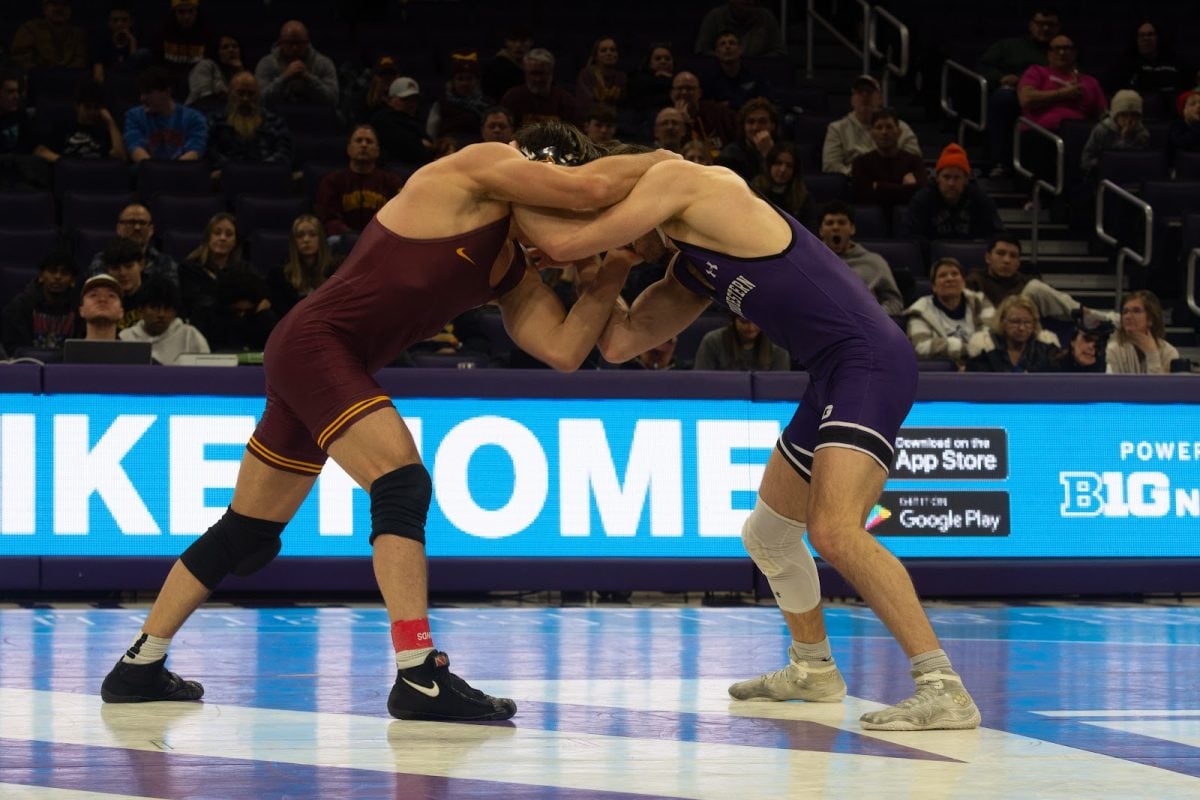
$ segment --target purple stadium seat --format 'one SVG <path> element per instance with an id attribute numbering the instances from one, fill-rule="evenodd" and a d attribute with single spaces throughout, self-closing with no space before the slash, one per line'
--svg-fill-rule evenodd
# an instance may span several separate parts
<path id="1" fill-rule="evenodd" d="M 0 229 L 14 229 L 18 230 L 49 227 L 56 225 L 54 197 L 48 192 L 0 192 Z"/>
<path id="2" fill-rule="evenodd" d="M 856 230 L 855 236 L 870 239 L 880 239 L 888 237 L 889 232 L 883 208 L 877 205 L 863 205 L 854 207 L 854 223 Z"/>
<path id="3" fill-rule="evenodd" d="M 55 248 L 59 241 L 59 233 L 56 227 L 36 227 L 22 230 L 5 230 L 0 239 L 0 266 L 26 268 L 35 268 L 38 263 Z"/>
<path id="4" fill-rule="evenodd" d="M 287 260 L 291 235 L 290 230 L 282 231 L 261 229 L 253 232 L 250 238 L 249 260 L 255 271 L 262 275 L 266 275 L 270 271 L 279 267 Z"/>
<path id="5" fill-rule="evenodd" d="M 290 231 L 292 223 L 296 217 L 308 211 L 308 205 L 303 197 L 285 197 L 250 195 L 241 195 L 236 202 L 236 214 L 241 235 L 245 237 L 252 236 L 255 231 L 262 229 L 282 231 Z"/>
<path id="6" fill-rule="evenodd" d="M 238 197 L 245 194 L 287 196 L 292 194 L 294 186 L 290 164 L 229 163 L 221 171 L 221 191 L 229 208 L 234 208 Z"/>
<path id="7" fill-rule="evenodd" d="M 66 230 L 105 229 L 113 236 L 119 213 L 127 206 L 138 201 L 132 193 L 97 195 L 68 192 L 62 197 L 63 209 L 62 225 Z"/>
<path id="8" fill-rule="evenodd" d="M 56 195 L 61 198 L 67 192 L 90 194 L 121 194 L 128 193 L 130 189 L 130 174 L 128 166 L 123 162 L 112 159 L 61 158 L 54 163 L 54 187 Z"/>
<path id="9" fill-rule="evenodd" d="M 876 253 L 885 259 L 893 272 L 908 272 L 915 278 L 924 277 L 928 272 L 928 266 L 925 262 L 920 246 L 917 242 L 910 240 L 880 240 L 856 239 L 857 243 L 869 251 Z"/>
<path id="10" fill-rule="evenodd" d="M 681 362 L 690 362 L 694 360 L 701 339 L 708 333 L 729 323 L 729 314 L 723 311 L 706 311 L 678 335 L 675 352 L 675 360 Z"/>
<path id="11" fill-rule="evenodd" d="M 986 266 L 984 258 L 987 250 L 987 242 L 979 241 L 954 241 L 938 240 L 931 243 L 930 260 L 931 264 L 942 258 L 948 257 L 957 259 L 967 271 L 976 268 L 982 268 Z"/>
<path id="12" fill-rule="evenodd" d="M 1138 189 L 1144 182 L 1163 180 L 1167 178 L 1168 170 L 1167 160 L 1165 152 L 1160 150 L 1146 151 L 1106 151 L 1102 153 L 1099 165 L 1099 179 L 1109 180 L 1125 188 L 1131 187 Z"/>
<path id="13" fill-rule="evenodd" d="M 204 195 L 212 192 L 212 182 L 208 163 L 199 161 L 171 161 L 145 160 L 136 165 L 135 169 L 137 193 L 146 204 L 157 194 L 194 195 Z"/>
<path id="14" fill-rule="evenodd" d="M 156 230 L 163 232 L 178 232 L 198 235 L 202 232 L 212 216 L 226 210 L 223 200 L 217 195 L 181 195 L 159 194 L 152 199 L 151 208 Z"/>

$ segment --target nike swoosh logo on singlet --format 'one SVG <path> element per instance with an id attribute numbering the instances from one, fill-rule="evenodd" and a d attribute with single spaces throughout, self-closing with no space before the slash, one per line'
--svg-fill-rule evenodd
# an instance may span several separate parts
<path id="1" fill-rule="evenodd" d="M 457 255 L 474 266 L 478 266 L 465 251 L 465 247 L 460 247 L 455 250 L 456 255 Z"/>
<path id="2" fill-rule="evenodd" d="M 402 677 L 404 683 L 419 692 L 431 698 L 435 698 L 439 696 L 440 692 L 440 687 L 436 682 L 428 687 L 419 684 Z"/>

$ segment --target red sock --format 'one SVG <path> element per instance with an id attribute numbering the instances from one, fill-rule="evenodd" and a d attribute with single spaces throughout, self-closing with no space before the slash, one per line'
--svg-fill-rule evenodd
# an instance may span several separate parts
<path id="1" fill-rule="evenodd" d="M 391 635 L 398 668 L 406 668 L 418 665 L 424 661 L 425 656 L 434 649 L 427 617 L 413 620 L 397 620 L 391 623 Z"/>

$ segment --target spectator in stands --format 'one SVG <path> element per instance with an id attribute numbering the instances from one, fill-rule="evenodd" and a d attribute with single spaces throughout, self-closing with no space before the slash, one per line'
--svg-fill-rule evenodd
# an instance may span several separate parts
<path id="1" fill-rule="evenodd" d="M 241 256 L 241 246 L 235 217 L 230 213 L 220 212 L 212 216 L 206 226 L 201 242 L 186 258 L 180 267 L 180 283 L 185 314 L 189 321 L 200 329 L 213 347 L 217 349 L 214 339 L 217 324 L 215 320 L 221 315 L 217 283 L 219 276 L 226 271 L 246 268 Z"/>
<path id="2" fill-rule="evenodd" d="M 282 26 L 277 44 L 258 62 L 255 71 L 266 104 L 271 107 L 287 104 L 335 107 L 338 99 L 338 83 L 336 70 L 332 61 L 311 47 L 308 30 L 302 22 L 292 19 Z"/>
<path id="3" fill-rule="evenodd" d="M 766 159 L 779 137 L 780 117 L 778 111 L 770 101 L 762 97 L 757 97 L 746 102 L 738 112 L 737 129 L 741 135 L 722 148 L 717 159 L 717 164 L 727 167 L 749 182 L 766 170 Z"/>
<path id="4" fill-rule="evenodd" d="M 1053 361 L 1058 349 L 1058 339 L 1051 333 L 1042 329 L 1036 307 L 1028 298 L 1015 294 L 1002 302 L 993 318 L 990 330 L 986 329 L 977 332 L 968 340 L 966 370 L 974 372 L 1038 372 L 1053 371 Z"/>
<path id="5" fill-rule="evenodd" d="M 347 144 L 348 168 L 326 174 L 319 184 L 314 205 L 316 214 L 330 238 L 360 233 L 378 210 L 401 189 L 405 181 L 399 175 L 379 168 L 380 147 L 377 135 L 370 125 L 358 125 L 351 133 Z"/>
<path id="6" fill-rule="evenodd" d="M 769 82 L 745 64 L 740 39 L 734 31 L 725 31 L 718 36 L 715 47 L 715 64 L 703 73 L 702 83 L 706 88 L 706 94 L 712 100 L 724 104 L 733 111 L 738 111 L 751 98 L 770 98 L 772 94 Z"/>
<path id="7" fill-rule="evenodd" d="M 503 35 L 503 47 L 484 65 L 481 78 L 482 89 L 485 95 L 494 98 L 503 98 L 507 91 L 525 83 L 524 59 L 532 46 L 532 37 L 524 27 L 512 26 Z"/>
<path id="8" fill-rule="evenodd" d="M 1021 244 L 1019 238 L 1006 232 L 990 237 L 984 257 L 986 268 L 973 270 L 966 276 L 967 287 L 983 293 L 994 306 L 999 306 L 1006 297 L 1019 294 L 1033 302 L 1041 318 L 1065 321 L 1078 319 L 1092 328 L 1106 324 L 1114 324 L 1119 320 L 1114 312 L 1103 312 L 1085 308 L 1078 300 L 1031 275 L 1021 272 Z"/>
<path id="9" fill-rule="evenodd" d="M 313 215 L 305 214 L 296 218 L 292 225 L 287 262 L 281 265 L 275 265 L 267 272 L 266 281 L 271 307 L 279 317 L 283 316 L 302 299 L 318 288 L 336 270 L 337 262 L 332 255 L 326 240 L 326 234 L 319 219 Z"/>
<path id="10" fill-rule="evenodd" d="M 118 337 L 119 325 L 125 313 L 123 309 L 121 287 L 113 277 L 105 273 L 90 276 L 85 282 L 81 290 L 77 316 L 83 325 L 84 338 L 90 341 L 115 341 Z"/>
<path id="11" fill-rule="evenodd" d="M 822 153 L 822 171 L 828 173 L 840 173 L 849 176 L 855 158 L 876 148 L 871 135 L 871 122 L 874 112 L 882 108 L 882 92 L 879 82 L 871 75 L 860 75 L 854 81 L 851 88 L 851 110 L 845 117 L 830 124 L 827 130 Z M 921 152 L 917 137 L 907 123 L 898 120 L 899 130 L 898 149 L 920 156 Z"/>
<path id="12" fill-rule="evenodd" d="M 141 105 L 127 110 L 124 122 L 124 138 L 132 161 L 136 163 L 150 159 L 189 161 L 203 158 L 207 145 L 207 121 L 200 112 L 177 103 L 172 99 L 173 83 L 168 71 L 160 67 L 153 67 L 143 72 L 139 79 Z"/>
<path id="13" fill-rule="evenodd" d="M 83 69 L 88 65 L 85 29 L 71 23 L 72 10 L 69 0 L 42 0 L 42 17 L 29 20 L 20 25 L 13 36 L 10 56 L 12 61 L 23 69 L 27 70 L 38 67 Z"/>
<path id="14" fill-rule="evenodd" d="M 107 34 L 97 45 L 91 54 L 92 70 L 92 78 L 96 83 L 104 84 L 109 76 L 125 72 L 141 72 L 150 56 L 148 49 L 140 47 L 134 25 L 135 21 L 131 4 L 116 2 L 111 5 L 107 22 Z"/>
<path id="15" fill-rule="evenodd" d="M 707 145 L 715 158 L 725 144 L 733 140 L 737 134 L 736 117 L 728 108 L 705 97 L 698 77 L 690 72 L 682 71 L 673 76 L 670 97 L 675 108 L 683 117 L 688 132 L 684 139 L 699 141 Z"/>
<path id="16" fill-rule="evenodd" d="M 1133 291 L 1122 299 L 1120 323 L 1114 336 L 1109 340 L 1106 350 L 1107 372 L 1118 374 L 1166 374 L 1170 372 L 1172 361 L 1181 358 L 1178 350 L 1165 339 L 1165 323 L 1161 304 L 1155 294 L 1149 291 Z"/>
<path id="17" fill-rule="evenodd" d="M 76 314 L 75 289 L 78 278 L 78 268 L 74 259 L 68 251 L 54 251 L 39 263 L 37 276 L 24 290 L 5 305 L 2 312 L 2 343 L 5 350 L 14 357 L 19 357 L 24 349 L 61 350 L 63 342 L 72 336 L 76 327 Z"/>
<path id="18" fill-rule="evenodd" d="M 1028 68 L 1018 83 L 1018 97 L 1023 115 L 1048 131 L 1057 132 L 1063 120 L 1072 119 L 1099 120 L 1107 107 L 1107 101 L 1095 77 L 1080 72 L 1076 65 L 1076 46 L 1068 36 L 1058 35 L 1051 40 L 1048 50 L 1047 65 L 1034 65 Z M 1021 133 L 1022 161 L 1036 176 L 1047 177 L 1054 174 L 1054 166 L 1057 156 L 1052 142 L 1036 132 L 1028 130 Z"/>
<path id="19" fill-rule="evenodd" d="M 208 157 L 216 179 L 230 162 L 279 164 L 290 167 L 292 159 L 291 135 L 284 120 L 278 115 L 262 107 L 258 82 L 252 73 L 243 71 L 230 78 L 229 99 L 225 110 L 214 113 L 210 119 Z"/>
<path id="20" fill-rule="evenodd" d="M 212 40 L 212 36 L 202 19 L 198 0 L 170 0 L 171 10 L 165 21 L 160 35 L 157 55 L 176 84 L 186 81 L 191 71 L 206 55 L 206 50 Z"/>
<path id="21" fill-rule="evenodd" d="M 371 123 L 377 135 L 386 161 L 410 167 L 417 167 L 432 160 L 434 153 L 433 141 L 425 134 L 425 129 L 418 115 L 421 101 L 420 87 L 416 81 L 409 77 L 398 77 L 389 88 L 387 106 L 374 115 Z"/>
<path id="22" fill-rule="evenodd" d="M 265 283 L 261 277 L 243 266 L 222 271 L 217 281 L 218 304 L 212 317 L 213 333 L 207 337 L 214 352 L 260 352 L 264 349 L 267 339 L 278 320 L 267 296 Z"/>
<path id="23" fill-rule="evenodd" d="M 202 354 L 210 352 L 208 342 L 199 330 L 178 317 L 181 306 L 178 288 L 168 282 L 160 280 L 150 280 L 145 283 L 141 320 L 132 326 L 119 331 L 120 340 L 150 342 L 153 361 L 160 364 L 174 364 L 181 354 Z"/>
<path id="24" fill-rule="evenodd" d="M 492 106 L 485 110 L 479 136 L 481 141 L 488 142 L 498 142 L 507 143 L 513 140 L 515 129 L 514 121 L 511 114 L 501 106 Z"/>
<path id="25" fill-rule="evenodd" d="M 986 329 L 995 313 L 994 305 L 982 293 L 965 287 L 963 266 L 954 258 L 943 258 L 935 262 L 930 272 L 931 294 L 918 299 L 903 312 L 907 322 L 906 330 L 918 358 L 924 360 L 946 360 L 952 362 L 961 370 L 965 364 L 967 342 L 976 332 Z"/>
<path id="26" fill-rule="evenodd" d="M 189 93 L 186 100 L 187 105 L 204 109 L 208 111 L 215 111 L 224 107 L 229 95 L 229 84 L 233 76 L 246 70 L 244 63 L 240 41 L 232 35 L 222 34 L 216 40 L 214 57 L 200 60 L 191 70 L 188 77 Z"/>
<path id="27" fill-rule="evenodd" d="M 685 116 L 676 107 L 670 106 L 660 110 L 656 116 L 653 128 L 653 143 L 656 148 L 680 152 L 688 135 L 688 128 Z M 710 148 L 702 142 L 697 141 L 694 143 L 708 153 L 709 163 L 712 163 Z"/>
<path id="28" fill-rule="evenodd" d="M 729 325 L 711 331 L 703 336 L 698 346 L 693 366 L 697 370 L 754 371 L 787 371 L 791 367 L 789 354 L 786 350 L 771 342 L 755 323 L 731 313 Z"/>
<path id="29" fill-rule="evenodd" d="M 1172 154 L 1179 152 L 1200 152 L 1200 91 L 1194 91 L 1189 92 L 1183 102 L 1179 118 L 1172 122 L 1169 132 L 1169 146 Z"/>
<path id="30" fill-rule="evenodd" d="M 178 286 L 179 280 L 178 265 L 172 257 L 157 250 L 152 241 L 155 231 L 152 215 L 146 206 L 136 203 L 123 208 L 116 221 L 115 232 L 117 236 L 132 240 L 140 248 L 146 277 L 161 277 Z M 93 257 L 88 270 L 88 274 L 96 274 L 104 271 L 102 252 Z"/>
<path id="31" fill-rule="evenodd" d="M 611 106 L 619 106 L 625 104 L 628 76 L 619 66 L 620 55 L 616 40 L 608 35 L 597 39 L 593 44 L 587 61 L 577 77 L 576 88 L 576 109 L 588 109 L 597 104 L 605 104 Z"/>
<path id="32" fill-rule="evenodd" d="M 779 142 L 771 149 L 766 158 L 766 168 L 751 180 L 752 187 L 769 200 L 809 228 L 813 228 L 813 202 L 800 174 L 795 146 L 789 142 Z"/>
<path id="33" fill-rule="evenodd" d="M 615 139 L 617 124 L 617 110 L 611 106 L 601 104 L 591 108 L 586 117 L 582 130 L 589 139 L 599 145 L 611 142 Z"/>
<path id="34" fill-rule="evenodd" d="M 1145 103 L 1147 116 L 1161 119 L 1169 116 L 1176 93 L 1182 88 L 1182 72 L 1162 40 L 1158 26 L 1149 21 L 1144 21 L 1138 27 L 1126 53 L 1112 71 L 1107 87 L 1111 95 L 1122 89 L 1131 89 L 1138 93 Z"/>
<path id="35" fill-rule="evenodd" d="M 391 55 L 383 55 L 377 58 L 367 77 L 359 76 L 353 84 L 344 89 L 344 117 L 351 122 L 365 124 L 379 111 L 387 107 L 387 94 L 391 85 L 400 74 L 396 59 Z"/>
<path id="36" fill-rule="evenodd" d="M 886 217 L 890 219 L 890 208 L 908 203 L 916 192 L 927 184 L 928 176 L 924 161 L 921 156 L 899 148 L 900 122 L 893 108 L 881 108 L 871 115 L 870 136 L 875 149 L 858 155 L 852 162 L 850 175 L 852 180 L 855 202 L 861 204 L 876 204 L 884 207 Z"/>
<path id="37" fill-rule="evenodd" d="M 679 151 L 685 160 L 695 163 L 707 166 L 711 166 L 715 164 L 710 148 L 704 143 L 697 141 L 689 141 L 684 143 L 682 147 Z"/>
<path id="38" fill-rule="evenodd" d="M 629 76 L 628 93 L 628 102 L 633 109 L 641 113 L 649 113 L 671 104 L 670 92 L 675 68 L 673 52 L 669 43 L 652 43 L 645 63 Z"/>
<path id="39" fill-rule="evenodd" d="M 543 48 L 533 48 L 523 58 L 524 72 L 524 83 L 508 90 L 501 98 L 501 104 L 514 115 L 518 129 L 532 123 L 559 120 L 575 123 L 577 114 L 574 95 L 554 85 L 555 58 L 551 52 Z"/>
<path id="40" fill-rule="evenodd" d="M 1108 335 L 1095 332 L 1081 326 L 1076 328 L 1068 345 L 1056 354 L 1052 363 L 1052 370 L 1058 372 L 1085 373 L 1106 373 L 1106 348 Z"/>
<path id="41" fill-rule="evenodd" d="M 896 232 L 899 238 L 918 238 L 925 245 L 934 240 L 985 239 L 1004 230 L 994 201 L 970 179 L 971 169 L 965 152 L 961 146 L 951 143 L 945 147 L 935 166 L 935 180 L 914 194 Z"/>
<path id="42" fill-rule="evenodd" d="M 112 115 L 105 106 L 103 89 L 99 84 L 89 81 L 80 86 L 76 95 L 74 107 L 74 118 L 50 125 L 37 136 L 33 154 L 46 161 L 52 163 L 63 157 L 89 159 L 112 158 L 124 161 L 128 158 L 123 137 Z"/>
<path id="43" fill-rule="evenodd" d="M 676 363 L 675 354 L 677 342 L 677 337 L 673 336 L 671 338 L 659 345 L 649 349 L 629 360 L 619 365 L 619 369 L 626 370 L 641 370 L 662 371 L 680 369 L 687 369 L 689 365 Z"/>
<path id="44" fill-rule="evenodd" d="M 141 310 L 145 300 L 145 290 L 144 279 L 145 263 L 142 251 L 136 242 L 125 238 L 119 237 L 112 240 L 102 252 L 101 257 L 105 272 L 117 282 L 121 291 L 121 298 L 124 314 L 118 323 L 118 329 L 123 330 L 135 324 L 141 317 Z"/>
<path id="45" fill-rule="evenodd" d="M 1122 89 L 1113 96 L 1109 112 L 1092 130 L 1081 154 L 1080 165 L 1085 176 L 1093 180 L 1103 152 L 1110 150 L 1146 150 L 1149 146 L 1150 133 L 1142 122 L 1143 102 L 1142 96 L 1132 89 Z"/>
<path id="46" fill-rule="evenodd" d="M 819 222 L 818 234 L 824 244 L 844 261 L 863 281 L 887 314 L 894 317 L 899 316 L 904 310 L 902 297 L 888 263 L 879 255 L 868 250 L 853 240 L 856 231 L 852 209 L 846 204 L 836 201 L 826 205 L 822 210 Z"/>
<path id="47" fill-rule="evenodd" d="M 476 52 L 457 52 L 451 55 L 451 78 L 446 83 L 442 94 L 431 108 L 426 121 L 426 135 L 432 140 L 449 137 L 461 146 L 477 140 L 485 114 L 493 105 L 494 101 L 484 96 L 480 87 L 478 58 Z"/>
<path id="48" fill-rule="evenodd" d="M 695 47 L 695 53 L 711 55 L 720 34 L 729 30 L 738 35 L 745 55 L 750 58 L 785 55 L 786 47 L 782 31 L 778 22 L 771 12 L 755 5 L 754 0 L 731 0 L 723 5 L 711 9 L 702 19 Z"/>
<path id="49" fill-rule="evenodd" d="M 979 60 L 979 69 L 991 89 L 987 112 L 988 124 L 989 154 L 993 165 L 991 175 L 997 177 L 1012 169 L 1013 127 L 1021 111 L 1016 89 L 1021 77 L 1030 66 L 1046 64 L 1046 53 L 1050 40 L 1059 33 L 1060 20 L 1057 12 L 1047 7 L 1036 6 L 1030 18 L 1026 35 L 999 40 L 987 48 Z"/>
<path id="50" fill-rule="evenodd" d="M 23 102 L 24 83 L 22 75 L 13 68 L 0 70 L 0 190 L 40 190 L 50 185 L 50 174 L 44 163 L 33 156 L 35 144 L 35 131 L 32 119 Z"/>

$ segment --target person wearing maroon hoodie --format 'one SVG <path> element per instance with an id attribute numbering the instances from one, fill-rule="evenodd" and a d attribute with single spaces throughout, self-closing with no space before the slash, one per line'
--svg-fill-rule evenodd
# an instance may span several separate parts
<path id="1" fill-rule="evenodd" d="M 371 125 L 357 125 L 351 133 L 347 144 L 348 168 L 332 172 L 323 177 L 319 185 L 315 201 L 316 214 L 330 237 L 360 233 L 377 211 L 400 190 L 405 181 L 401 176 L 378 167 L 380 155 L 379 138 Z"/>

